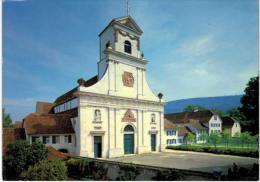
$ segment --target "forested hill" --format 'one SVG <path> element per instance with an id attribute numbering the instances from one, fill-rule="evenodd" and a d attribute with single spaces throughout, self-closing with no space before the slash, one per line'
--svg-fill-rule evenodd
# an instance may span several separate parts
<path id="1" fill-rule="evenodd" d="M 196 105 L 204 107 L 210 109 L 217 109 L 222 110 L 226 112 L 228 110 L 232 108 L 236 108 L 240 106 L 240 97 L 241 99 L 242 95 L 234 95 L 232 96 L 223 96 L 209 97 L 195 98 L 185 99 L 170 101 L 165 103 L 165 113 L 170 113 L 183 112 L 183 109 L 188 105 Z"/>

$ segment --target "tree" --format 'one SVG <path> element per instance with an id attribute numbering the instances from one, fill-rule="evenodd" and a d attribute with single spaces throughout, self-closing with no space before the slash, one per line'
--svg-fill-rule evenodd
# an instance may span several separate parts
<path id="1" fill-rule="evenodd" d="M 205 140 L 207 142 L 209 136 L 207 135 L 209 134 L 204 133 L 200 135 L 200 139 L 204 142 Z"/>
<path id="2" fill-rule="evenodd" d="M 219 133 L 215 132 L 213 134 L 212 132 L 209 136 L 209 140 L 214 146 L 216 150 L 216 148 L 217 143 L 220 139 L 220 137 Z"/>
<path id="3" fill-rule="evenodd" d="M 211 111 L 215 114 L 219 115 L 221 117 L 225 116 L 225 112 L 219 109 L 211 109 Z"/>
<path id="4" fill-rule="evenodd" d="M 196 105 L 188 105 L 182 110 L 185 112 L 194 112 L 196 110 L 201 111 L 202 110 L 206 110 L 206 108 Z"/>
<path id="5" fill-rule="evenodd" d="M 242 130 L 243 129 L 244 131 L 248 131 L 255 135 L 256 134 L 258 134 L 259 130 L 259 84 L 259 76 L 251 78 L 247 84 L 247 86 L 244 91 L 245 93 L 242 97 L 240 101 L 242 106 L 240 108 L 239 106 L 239 111 L 244 114 L 245 117 L 248 122 L 243 124 Z"/>
<path id="6" fill-rule="evenodd" d="M 3 127 L 6 128 L 13 128 L 14 127 L 14 123 L 13 125 L 12 120 L 10 114 L 5 113 L 5 111 L 3 108 Z"/>
<path id="7" fill-rule="evenodd" d="M 227 114 L 228 116 L 233 118 L 241 123 L 245 120 L 245 115 L 244 117 L 243 113 L 241 113 L 237 108 L 233 108 L 229 110 L 228 109 Z"/>
<path id="8" fill-rule="evenodd" d="M 27 169 L 30 165 L 34 165 L 38 162 L 47 158 L 47 150 L 44 146 L 43 144 L 39 143 L 36 142 L 31 145 L 26 141 L 22 140 L 18 140 L 9 144 L 7 147 L 7 155 L 4 159 L 3 162 L 5 171 L 4 172 L 4 179 L 17 179 L 21 172 Z"/>
<path id="9" fill-rule="evenodd" d="M 190 133 L 188 133 L 187 138 L 187 139 L 189 143 L 193 143 L 195 140 L 196 136 L 194 134 Z"/>
<path id="10" fill-rule="evenodd" d="M 226 147 L 228 147 L 229 141 L 231 137 L 230 133 L 228 131 L 224 131 L 223 133 L 222 131 L 222 136 L 224 141 L 226 145 Z"/>
<path id="11" fill-rule="evenodd" d="M 51 181 L 66 180 L 67 178 L 67 168 L 64 161 L 59 160 L 55 159 L 57 160 L 44 160 L 38 163 L 33 166 L 30 166 L 28 170 L 22 173 L 21 176 L 23 180 L 43 181 Z"/>
<path id="12" fill-rule="evenodd" d="M 249 143 L 250 139 L 250 135 L 251 136 L 249 132 L 242 132 L 240 135 L 240 140 L 243 148 L 244 146 L 245 143 Z"/>

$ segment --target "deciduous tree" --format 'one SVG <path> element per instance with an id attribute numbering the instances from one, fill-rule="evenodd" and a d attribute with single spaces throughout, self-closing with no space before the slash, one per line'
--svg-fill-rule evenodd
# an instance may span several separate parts
<path id="1" fill-rule="evenodd" d="M 13 128 L 14 127 L 14 123 L 13 125 L 12 121 L 11 117 L 9 113 L 5 113 L 5 109 L 3 109 L 3 127 L 6 128 Z"/>
<path id="2" fill-rule="evenodd" d="M 247 121 L 247 123 L 242 123 L 242 128 L 244 131 L 248 131 L 252 133 L 253 134 L 258 134 L 259 130 L 259 76 L 251 78 L 247 84 L 247 86 L 244 91 L 246 93 L 242 96 L 241 101 L 242 106 L 239 109 L 239 111 L 243 113 Z"/>
<path id="3" fill-rule="evenodd" d="M 226 147 L 228 147 L 229 141 L 231 137 L 230 133 L 226 131 L 222 132 L 222 137 L 226 145 Z"/>
<path id="4" fill-rule="evenodd" d="M 188 133 L 187 138 L 188 142 L 193 143 L 194 143 L 196 136 L 194 134 L 190 133 Z"/>
<path id="5" fill-rule="evenodd" d="M 209 136 L 209 140 L 214 146 L 216 150 L 217 143 L 219 142 L 220 138 L 220 134 L 215 132 L 214 132 L 210 134 Z"/>
<path id="6" fill-rule="evenodd" d="M 206 108 L 196 105 L 188 105 L 182 110 L 185 112 L 192 112 L 196 110 L 201 111 L 202 110 L 206 110 Z"/>

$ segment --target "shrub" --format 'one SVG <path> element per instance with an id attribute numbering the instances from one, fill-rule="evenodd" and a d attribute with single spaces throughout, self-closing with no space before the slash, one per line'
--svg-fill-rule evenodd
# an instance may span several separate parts
<path id="1" fill-rule="evenodd" d="M 64 161 L 59 160 L 44 160 L 33 166 L 30 166 L 28 170 L 22 173 L 21 176 L 23 180 L 65 180 L 67 179 L 67 168 Z"/>
<path id="2" fill-rule="evenodd" d="M 9 144 L 7 147 L 7 156 L 4 158 L 3 163 L 4 169 L 3 178 L 7 180 L 16 179 L 17 179 L 21 172 L 27 169 L 28 169 L 29 165 L 33 165 L 42 160 L 47 158 L 47 151 L 44 145 L 40 143 L 35 143 L 31 145 L 26 141 L 22 140 L 18 140 Z"/>
<path id="3" fill-rule="evenodd" d="M 185 145 L 182 145 L 178 146 L 168 146 L 165 148 L 169 149 L 178 150 L 191 151 L 202 152 L 206 152 L 218 154 L 236 155 L 240 156 L 253 157 L 258 157 L 259 155 L 258 149 L 252 149 L 250 150 L 246 148 L 235 148 L 217 147 L 219 148 L 204 146 L 199 146 Z"/>
<path id="4" fill-rule="evenodd" d="M 33 144 L 32 142 L 31 149 L 31 155 L 27 157 L 29 157 L 29 161 L 28 161 L 30 165 L 34 165 L 35 164 L 42 160 L 47 159 L 48 153 L 48 151 L 44 144 L 43 144 L 39 142 L 34 142 Z"/>
<path id="5" fill-rule="evenodd" d="M 74 159 L 72 158 L 68 160 L 67 159 L 66 163 L 68 171 L 68 176 L 73 176 L 80 175 L 79 166 L 80 161 L 78 159 Z"/>

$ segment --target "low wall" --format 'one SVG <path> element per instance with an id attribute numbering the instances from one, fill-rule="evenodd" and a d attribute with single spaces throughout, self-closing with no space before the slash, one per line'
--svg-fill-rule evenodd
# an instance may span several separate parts
<path id="1" fill-rule="evenodd" d="M 92 179 L 96 180 L 100 179 L 107 180 L 136 180 L 136 181 L 143 180 L 188 180 L 192 181 L 197 180 L 195 181 L 208 180 L 219 180 L 221 176 L 210 173 L 185 170 L 170 168 L 158 167 L 136 164 L 119 162 L 100 159 L 96 159 L 83 157 L 77 157 L 73 159 L 80 160 L 84 160 L 89 162 L 83 162 L 84 164 L 80 164 L 81 168 L 84 166 L 84 169 L 89 168 L 90 171 L 88 173 L 92 175 Z M 80 178 L 86 179 L 87 173 L 83 173 Z"/>

